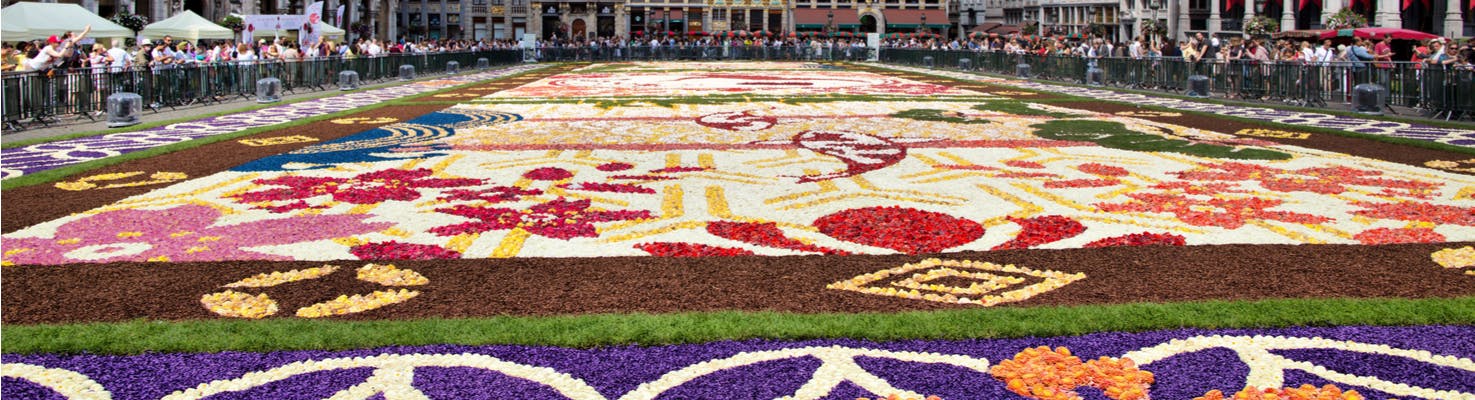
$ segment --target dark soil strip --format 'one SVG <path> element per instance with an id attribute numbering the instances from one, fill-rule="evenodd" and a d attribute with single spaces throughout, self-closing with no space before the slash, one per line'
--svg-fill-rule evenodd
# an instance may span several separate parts
<path id="1" fill-rule="evenodd" d="M 1390 143 L 1369 139 L 1303 131 L 1278 129 L 1255 123 L 1185 112 L 1180 116 L 1136 116 L 1142 119 L 1179 125 L 1234 135 L 1244 129 L 1257 129 L 1293 133 L 1292 137 L 1250 136 L 1238 135 L 1243 138 L 1262 140 L 1285 144 L 1422 167 L 1430 160 L 1462 160 L 1470 158 L 1467 154 Z M 1050 104 L 1056 106 L 1114 114 L 1126 111 L 1150 113 L 1154 111 L 1123 104 L 1103 102 L 1062 102 Z M 1468 174 L 1473 172 L 1453 171 Z"/>
<path id="2" fill-rule="evenodd" d="M 59 189 L 56 184 L 33 185 L 5 191 L 6 200 L 0 220 L 0 229 L 7 233 L 36 224 L 113 203 L 122 199 L 164 187 L 175 182 L 167 182 L 149 185 L 111 188 L 100 188 L 108 185 L 139 181 L 156 172 L 180 172 L 192 179 L 213 174 L 254 160 L 347 136 L 394 122 L 403 122 L 448 106 L 390 106 L 270 132 L 265 132 L 240 139 L 218 142 L 191 149 L 148 158 L 130 161 L 80 174 L 60 182 L 75 182 L 90 176 L 113 173 L 143 171 L 144 175 L 128 179 L 95 182 L 99 188 L 77 191 Z M 255 146 L 243 144 L 240 140 L 257 140 L 293 136 L 310 137 L 317 141 Z M 339 124 L 331 121 L 346 118 L 366 118 L 371 120 L 382 117 L 394 118 L 374 123 Z"/>
<path id="3" fill-rule="evenodd" d="M 830 283 L 920 260 L 923 256 L 800 256 L 792 257 L 678 258 L 641 257 L 423 261 L 401 261 L 393 264 L 422 273 L 431 283 L 413 288 L 423 294 L 404 303 L 339 318 L 354 320 L 637 312 L 652 313 L 731 310 L 803 312 L 882 312 L 978 307 L 881 296 L 824 288 Z M 1431 252 L 1461 244 L 1371 245 L 1251 245 L 1044 250 L 957 253 L 942 255 L 947 259 L 977 260 L 1041 270 L 1085 273 L 1087 278 L 1010 306 L 1030 306 L 1282 298 L 1449 297 L 1475 295 L 1475 276 L 1436 265 L 1430 259 Z M 223 262 L 215 263 L 136 263 L 6 267 L 0 299 L 5 305 L 2 322 L 23 324 L 116 321 L 143 318 L 172 320 L 218 318 L 200 305 L 200 296 L 224 290 L 220 286 L 259 273 L 320 266 L 319 262 Z M 261 289 L 235 289 L 249 294 L 266 293 L 282 306 L 277 316 L 291 318 L 297 308 L 343 295 L 366 294 L 384 287 L 354 279 L 354 270 L 365 262 L 334 262 L 344 268 L 326 277 Z M 936 283 L 967 286 L 954 278 Z"/>

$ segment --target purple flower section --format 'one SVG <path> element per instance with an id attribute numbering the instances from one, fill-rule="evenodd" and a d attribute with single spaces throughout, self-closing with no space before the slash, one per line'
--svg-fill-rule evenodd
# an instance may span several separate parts
<path id="1" fill-rule="evenodd" d="M 240 131 L 245 129 L 282 123 L 356 108 L 451 86 L 419 83 L 395 86 L 335 96 L 240 113 L 163 126 L 135 132 L 79 138 L 0 150 L 0 179 L 18 176 L 194 139 Z M 530 66 L 518 66 L 480 73 L 442 78 L 456 84 L 496 78 L 532 69 Z"/>
<path id="2" fill-rule="evenodd" d="M 373 368 L 355 368 L 342 370 L 313 372 L 299 375 L 260 386 L 245 392 L 229 392 L 207 397 L 211 400 L 242 400 L 265 399 L 288 400 L 316 400 L 326 398 L 325 394 L 330 395 L 363 382 L 373 374 Z"/>
<path id="3" fill-rule="evenodd" d="M 1135 333 L 1101 333 L 1069 337 L 940 341 L 917 340 L 886 342 L 851 340 L 770 341 L 758 340 L 650 347 L 622 346 L 588 349 L 522 346 L 417 346 L 345 351 L 294 351 L 269 353 L 149 354 L 134 356 L 62 355 L 5 355 L 3 361 L 71 370 L 86 375 L 112 392 L 114 399 L 157 399 L 172 392 L 301 361 L 386 354 L 481 354 L 524 365 L 551 368 L 580 379 L 608 398 L 617 398 L 666 374 L 700 362 L 718 360 L 746 352 L 828 346 L 961 355 L 984 358 L 995 364 L 1031 346 L 1065 346 L 1084 359 L 1116 356 L 1176 339 L 1210 335 L 1312 337 L 1376 344 L 1466 358 L 1475 357 L 1475 326 L 1417 326 L 1413 327 L 1351 327 L 1220 330 L 1183 329 Z M 820 363 L 815 357 L 805 356 L 759 363 L 708 374 L 666 392 L 661 399 L 768 398 L 791 394 L 811 376 Z M 879 357 L 856 357 L 858 366 L 898 388 L 949 399 L 1018 399 L 988 374 L 945 364 L 914 363 Z M 1212 349 L 1172 357 L 1142 366 L 1157 376 L 1150 395 L 1160 399 L 1191 399 L 1215 388 L 1230 393 L 1242 389 L 1248 368 L 1229 350 Z M 1330 350 L 1296 350 L 1277 353 L 1337 371 L 1377 376 L 1390 381 L 1437 389 L 1475 392 L 1475 381 L 1470 373 L 1396 358 Z M 494 372 L 462 367 L 423 367 L 415 370 L 414 387 L 432 398 L 560 398 L 547 387 Z M 286 395 L 323 398 L 366 379 L 364 368 L 302 375 L 218 398 L 282 398 Z M 0 398 L 34 398 L 38 387 L 6 379 Z M 844 383 L 828 398 L 882 397 Z M 1288 372 L 1286 385 L 1326 384 L 1313 376 Z M 1101 399 L 1099 391 L 1081 389 L 1086 399 Z M 1375 392 L 1353 387 L 1367 395 Z"/>
<path id="4" fill-rule="evenodd" d="M 57 400 L 67 400 L 64 396 L 51 389 L 17 378 L 6 377 L 0 379 L 0 396 L 9 399 Z"/>
<path id="5" fill-rule="evenodd" d="M 503 399 L 556 399 L 562 397 L 555 389 L 529 381 L 511 377 L 492 371 L 468 367 L 434 368 L 420 368 L 416 370 L 413 386 L 420 389 L 424 394 L 433 399 L 471 399 L 485 397 L 485 393 L 496 393 Z"/>

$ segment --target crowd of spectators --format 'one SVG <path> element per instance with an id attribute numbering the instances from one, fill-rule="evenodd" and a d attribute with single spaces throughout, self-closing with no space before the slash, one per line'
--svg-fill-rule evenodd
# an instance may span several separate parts
<path id="1" fill-rule="evenodd" d="M 1217 37 L 1206 39 L 1201 32 L 1181 40 L 1149 40 L 1139 36 L 1125 43 L 1108 41 L 1100 38 L 1067 39 L 1033 36 L 1027 38 L 1022 36 L 948 40 L 911 38 L 887 40 L 885 47 L 915 49 L 985 51 L 1024 54 L 1100 58 L 1105 57 L 1139 59 L 1169 58 L 1195 62 L 1225 62 L 1242 60 L 1269 63 L 1294 63 L 1314 65 L 1329 65 L 1334 62 L 1355 65 L 1372 64 L 1376 67 L 1386 67 L 1395 61 L 1468 68 L 1475 64 L 1475 40 L 1453 43 L 1440 38 L 1416 43 L 1407 59 L 1395 59 L 1391 37 L 1351 39 L 1350 43 L 1334 45 L 1332 40 L 1306 41 L 1285 39 L 1272 41 L 1262 37 L 1221 39 Z"/>

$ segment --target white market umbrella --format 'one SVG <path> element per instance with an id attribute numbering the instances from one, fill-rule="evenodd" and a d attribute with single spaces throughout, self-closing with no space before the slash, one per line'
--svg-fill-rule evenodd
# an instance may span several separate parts
<path id="1" fill-rule="evenodd" d="M 148 25 L 139 32 L 141 36 L 151 39 L 160 39 L 167 35 L 196 42 L 200 39 L 232 39 L 236 36 L 233 30 L 218 25 L 200 16 L 192 11 L 186 10 L 170 18 Z"/>
<path id="2" fill-rule="evenodd" d="M 75 4 L 20 2 L 0 10 L 0 40 L 11 42 L 23 40 L 43 40 L 53 35 L 59 36 L 68 31 L 79 33 L 90 24 L 92 28 L 89 38 L 128 38 L 133 36 L 135 32 L 101 17 Z"/>

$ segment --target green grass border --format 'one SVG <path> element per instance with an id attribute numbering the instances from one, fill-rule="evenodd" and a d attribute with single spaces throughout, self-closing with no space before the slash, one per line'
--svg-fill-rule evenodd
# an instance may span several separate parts
<path id="1" fill-rule="evenodd" d="M 1393 122 L 1420 124 L 1437 127 L 1459 129 L 1475 129 L 1475 124 L 1455 121 L 1446 121 L 1426 118 L 1408 117 L 1397 115 L 1366 115 L 1342 109 L 1305 107 L 1283 104 L 1260 102 L 1244 102 L 1215 98 L 1197 98 L 1184 95 L 1153 91 L 1132 89 L 1108 86 L 1092 86 L 1062 81 L 1033 78 L 1029 80 L 1071 87 L 1108 90 L 1123 93 L 1144 95 L 1220 105 L 1235 106 L 1262 107 L 1297 112 L 1313 112 L 1348 117 Z M 950 69 L 940 69 L 946 71 L 1006 79 L 1018 79 L 1011 75 L 972 71 L 961 71 Z M 876 63 L 882 65 L 920 68 L 912 65 Z M 1027 90 L 1034 89 L 1020 88 Z"/>
<path id="2" fill-rule="evenodd" d="M 1147 110 L 1172 112 L 1224 119 L 1274 128 L 1365 139 L 1386 143 L 1475 155 L 1475 148 L 1454 145 L 1430 141 L 1382 135 L 1361 133 L 1329 128 L 1288 124 L 1236 116 L 1224 115 L 1210 112 L 1178 109 L 1164 106 L 1140 104 L 1114 100 L 1107 100 L 1020 87 L 1005 83 L 981 82 L 972 82 L 951 77 L 922 72 L 895 70 L 942 79 L 946 79 L 962 83 L 978 83 L 1020 90 L 1038 92 L 1059 97 L 1044 99 L 1018 99 L 1024 101 L 1038 103 L 1098 102 L 1132 106 Z M 960 71 L 953 71 L 975 75 L 993 77 L 989 74 Z M 1453 126 L 1458 129 L 1475 129 L 1475 126 Z M 1323 109 L 1307 109 L 1306 112 L 1323 112 Z M 1421 121 L 1391 121 L 1389 122 L 1422 123 Z M 1354 114 L 1345 116 L 1361 118 L 1366 116 Z M 1227 105 L 1254 106 L 1252 105 L 1232 103 Z M 1061 83 L 1065 86 L 1082 86 Z M 1181 98 L 1185 100 L 1198 100 L 1191 98 Z M 1059 82 L 1048 81 L 1054 85 Z M 1266 108 L 1276 108 L 1271 105 Z"/>
<path id="3" fill-rule="evenodd" d="M 0 191 L 58 181 L 77 174 L 134 160 L 162 155 L 195 148 L 209 144 L 236 139 L 266 132 L 289 128 L 384 107 L 402 105 L 426 105 L 414 101 L 415 99 L 474 86 L 491 81 L 510 78 L 542 70 L 542 68 L 498 78 L 472 82 L 360 107 L 276 124 L 251 128 L 231 133 L 209 136 L 123 154 L 117 156 L 84 162 L 7 179 L 0 181 Z M 282 104 L 273 102 L 272 106 Z"/>
<path id="4" fill-rule="evenodd" d="M 585 348 L 618 345 L 661 345 L 761 338 L 787 340 L 846 338 L 882 341 L 916 339 L 952 340 L 967 339 L 1066 336 L 1098 332 L 1133 332 L 1179 328 L 1215 329 L 1363 325 L 1390 326 L 1417 325 L 1475 325 L 1475 297 L 1422 299 L 1285 299 L 1250 301 L 1222 301 L 955 310 L 925 312 L 837 314 L 796 314 L 772 312 L 718 312 L 667 314 L 592 315 L 391 321 L 344 321 L 295 319 L 163 321 L 138 320 L 129 322 L 56 325 L 6 325 L 0 328 L 0 346 L 6 354 L 58 353 L 135 354 L 146 352 L 190 352 L 312 350 L 335 350 L 400 345 L 458 344 L 465 345 L 514 344 Z"/>

